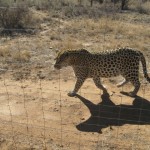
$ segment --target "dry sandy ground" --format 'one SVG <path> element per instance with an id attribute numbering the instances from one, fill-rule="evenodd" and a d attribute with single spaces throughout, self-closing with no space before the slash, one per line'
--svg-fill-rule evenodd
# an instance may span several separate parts
<path id="1" fill-rule="evenodd" d="M 0 150 L 10 150 L 14 149 L 23 150 L 27 150 L 31 149 L 40 150 L 44 149 L 51 150 L 57 150 L 61 149 L 66 150 L 78 150 L 76 149 L 85 150 L 126 150 L 150 150 L 150 101 L 150 85 L 148 84 L 142 85 L 137 97 L 133 98 L 120 94 L 120 90 L 130 91 L 133 87 L 129 84 L 122 88 L 117 88 L 115 84 L 116 83 L 116 79 L 107 80 L 103 80 L 103 82 L 107 87 L 109 95 L 103 95 L 95 86 L 92 80 L 88 79 L 84 84 L 79 94 L 75 98 L 67 96 L 67 92 L 73 88 L 75 81 L 74 77 L 71 78 L 66 76 L 71 76 L 67 70 L 67 69 L 56 75 L 54 79 L 48 80 L 35 80 L 37 81 L 27 80 L 15 81 L 5 75 L 1 76 L 0 88 L 1 86 L 0 95 Z M 121 80 L 117 78 L 117 81 Z"/>

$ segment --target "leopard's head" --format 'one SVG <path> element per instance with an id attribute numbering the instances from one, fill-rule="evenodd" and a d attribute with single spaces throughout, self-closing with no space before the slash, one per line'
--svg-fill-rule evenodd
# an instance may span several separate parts
<path id="1" fill-rule="evenodd" d="M 57 55 L 57 58 L 56 56 L 55 60 L 56 61 L 54 67 L 56 69 L 62 69 L 60 68 L 69 66 L 69 52 L 67 51 L 60 51 Z"/>
<path id="2" fill-rule="evenodd" d="M 80 49 L 76 50 L 71 49 L 71 50 L 60 51 L 57 55 L 56 59 L 55 57 L 56 62 L 54 66 L 54 68 L 58 69 L 62 69 L 60 68 L 70 66 L 77 64 L 76 65 L 78 64 L 79 66 L 78 61 L 79 59 L 84 59 L 85 56 L 86 58 L 87 53 L 88 55 L 89 53 L 88 51 L 84 49 Z M 84 57 L 81 58 L 81 56 L 84 56 Z"/>

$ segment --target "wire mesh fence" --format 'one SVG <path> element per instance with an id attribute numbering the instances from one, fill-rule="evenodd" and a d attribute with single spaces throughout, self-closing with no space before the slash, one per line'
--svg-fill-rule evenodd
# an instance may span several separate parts
<path id="1" fill-rule="evenodd" d="M 86 92 L 87 87 L 83 87 L 83 91 L 81 90 L 77 98 L 68 98 L 66 95 L 68 90 L 51 90 L 50 81 L 42 81 L 40 80 L 35 83 L 28 81 L 17 82 L 6 79 L 4 83 L 1 86 L 2 91 L 1 95 L 5 96 L 1 105 L 1 135 L 5 137 L 4 135 L 9 135 L 8 139 L 12 142 L 14 147 L 16 148 L 23 144 L 23 142 L 31 148 L 35 146 L 37 141 L 39 141 L 38 148 L 49 149 L 53 147 L 65 149 L 90 149 L 113 148 L 120 149 L 118 148 L 129 149 L 148 149 L 149 144 L 149 140 L 147 137 L 149 133 L 149 116 L 150 116 L 148 95 L 144 92 L 148 87 L 143 86 L 138 97 L 132 99 L 124 96 L 118 93 L 113 93 L 110 97 L 106 95 L 101 95 L 96 88 L 92 87 L 92 88 L 99 93 Z M 70 82 L 69 80 L 61 84 L 64 86 Z M 88 82 L 91 86 L 91 81 L 87 81 Z M 59 84 L 62 83 L 61 78 Z M 8 102 L 3 102 L 7 99 Z M 71 89 L 71 86 L 67 87 Z M 61 85 L 57 86 L 60 88 Z"/>
<path id="2" fill-rule="evenodd" d="M 1 47 L 10 44 L 11 50 L 16 52 L 11 61 L 9 57 L 2 57 L 0 85 L 1 89 L 0 94 L 0 138 L 1 148 L 16 149 L 51 149 L 55 150 L 60 149 L 65 150 L 76 149 L 83 150 L 120 149 L 137 149 L 146 150 L 150 149 L 150 99 L 149 91 L 150 87 L 142 77 L 141 82 L 141 87 L 137 97 L 129 97 L 120 93 L 120 91 L 129 91 L 132 87 L 130 84 L 118 89 L 114 83 L 120 81 L 121 77 L 108 79 L 104 79 L 103 83 L 107 85 L 108 93 L 110 94 L 103 94 L 103 92 L 96 87 L 91 79 L 87 79 L 78 93 L 75 97 L 68 97 L 67 94 L 74 86 L 76 79 L 71 68 L 67 68 L 57 71 L 53 70 L 54 61 L 48 61 L 48 59 L 54 60 L 55 51 L 45 43 L 54 42 L 44 37 L 45 32 L 43 30 L 41 35 L 40 33 L 40 29 L 33 29 L 38 31 L 38 34 L 32 35 L 24 35 L 20 38 L 16 38 L 15 43 L 15 47 L 9 41 L 13 40 L 13 37 L 5 36 L 1 36 Z M 104 14 L 106 19 L 103 23 L 104 29 L 102 33 L 97 36 L 102 39 L 102 50 L 106 49 L 109 39 L 110 34 L 108 31 L 108 24 L 111 15 L 109 11 L 110 7 L 104 2 Z M 33 49 L 31 61 L 25 61 L 29 54 L 26 54 L 24 59 L 24 47 Z M 60 20 L 58 20 L 59 31 L 64 29 L 62 26 L 62 16 Z M 42 52 L 38 49 L 46 49 L 46 54 L 49 57 L 43 56 L 47 59 L 42 59 L 43 57 Z M 114 6 L 112 14 L 113 13 L 114 18 L 117 18 L 117 11 Z M 119 41 L 125 37 L 120 37 L 120 33 L 116 32 L 117 38 L 119 35 Z M 39 40 L 35 39 L 34 36 L 39 36 Z M 140 71 L 140 76 L 143 76 L 143 72 Z M 32 30 L 32 27 L 25 30 Z M 86 35 L 86 31 L 81 33 Z M 16 29 L 20 31 L 25 29 Z M 35 53 L 36 49 L 39 53 Z M 147 66 L 149 69 L 149 65 L 147 62 Z M 15 29 L 8 29 L 9 31 Z M 95 31 L 92 32 L 96 35 Z M 40 45 L 40 39 L 42 43 Z M 82 26 L 80 28 L 82 31 Z"/>

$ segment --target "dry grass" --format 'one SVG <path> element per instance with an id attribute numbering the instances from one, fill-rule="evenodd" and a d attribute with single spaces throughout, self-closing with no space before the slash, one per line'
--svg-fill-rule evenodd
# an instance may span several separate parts
<path id="1" fill-rule="evenodd" d="M 116 34 L 118 33 L 123 35 L 127 35 L 144 36 L 149 36 L 149 32 L 150 30 L 147 25 L 147 29 L 145 26 L 137 24 L 135 24 L 128 22 L 124 22 L 120 20 L 114 20 L 110 18 L 100 18 L 99 20 L 87 19 L 83 19 L 79 21 L 80 20 L 73 20 L 71 21 L 69 26 L 67 27 L 69 28 L 76 31 L 76 30 L 80 31 L 78 30 L 84 29 L 85 32 L 95 32 L 103 34 L 112 34 L 110 33 Z"/>
<path id="2" fill-rule="evenodd" d="M 42 59 L 46 58 L 47 54 L 52 52 L 58 49 L 72 49 L 85 48 L 91 51 L 99 51 L 107 49 L 112 49 L 118 47 L 127 46 L 131 47 L 145 51 L 148 51 L 149 46 L 150 30 L 149 25 L 147 19 L 148 15 L 144 14 L 140 14 L 136 12 L 126 11 L 121 13 L 115 12 L 116 13 L 101 11 L 101 16 L 96 18 L 97 17 L 89 17 L 85 15 L 87 10 L 90 14 L 91 7 L 86 5 L 82 6 L 74 5 L 75 9 L 81 9 L 81 14 L 77 17 L 73 17 L 67 18 L 65 15 L 64 17 L 62 12 L 58 11 L 61 14 L 56 17 L 51 17 L 51 11 L 43 10 L 36 10 L 35 8 L 31 8 L 33 18 L 35 19 L 35 23 L 39 23 L 41 27 L 39 31 L 36 36 L 31 37 L 31 39 L 28 37 L 24 37 L 24 40 L 30 41 L 25 44 L 21 44 L 21 49 L 25 49 L 27 52 L 21 51 L 19 54 L 14 41 L 14 47 L 16 47 L 11 50 L 16 50 L 11 53 L 11 57 L 15 60 L 25 62 L 29 61 L 31 56 L 29 51 L 32 50 L 36 56 L 43 54 Z M 0 55 L 3 56 L 9 55 L 9 52 L 1 50 Z M 93 5 L 92 9 L 99 9 L 99 6 Z M 69 5 L 65 4 L 62 8 L 67 7 L 73 7 Z M 149 2 L 143 4 L 149 8 Z M 77 1 L 73 1 L 74 4 L 78 2 Z M 93 13 L 99 13 L 98 11 Z"/>
<path id="3" fill-rule="evenodd" d="M 10 52 L 10 50 L 6 47 L 0 47 L 0 56 L 3 57 L 7 57 L 11 55 Z"/>
<path id="4" fill-rule="evenodd" d="M 139 12 L 141 13 L 150 14 L 150 1 L 149 3 L 148 1 L 144 3 L 140 6 L 142 7 L 139 7 Z"/>
<path id="5" fill-rule="evenodd" d="M 150 14 L 150 1 L 145 2 L 141 3 L 140 1 L 138 2 L 135 1 L 131 2 L 131 9 L 135 10 L 140 13 L 143 14 Z"/>
<path id="6" fill-rule="evenodd" d="M 5 58 L 5 59 L 8 58 L 13 61 L 28 62 L 29 62 L 30 58 L 31 58 L 31 56 L 30 52 L 26 50 L 21 51 L 17 52 L 19 51 L 12 51 L 10 45 L 8 46 L 1 46 L 0 49 L 0 57 Z"/>
<path id="7" fill-rule="evenodd" d="M 66 39 L 61 42 L 59 42 L 56 46 L 55 44 L 55 48 L 60 50 L 73 49 L 78 49 L 83 47 L 82 43 L 73 39 L 69 38 L 66 38 Z"/>
<path id="8" fill-rule="evenodd" d="M 12 58 L 16 61 L 24 62 L 28 62 L 30 60 L 31 56 L 30 52 L 26 50 L 22 50 L 24 51 L 17 52 L 12 55 Z"/>
<path id="9" fill-rule="evenodd" d="M 150 35 L 150 30 L 149 25 L 138 24 L 130 22 L 126 22 L 121 20 L 115 20 L 111 18 L 104 18 L 104 17 L 97 20 L 89 19 L 85 18 L 78 20 L 80 19 L 71 20 L 65 27 L 65 35 L 71 37 L 71 38 L 72 43 L 76 43 L 79 41 L 82 46 L 84 42 L 91 42 L 94 44 L 93 42 L 96 42 L 95 46 L 92 47 L 98 47 L 98 49 L 111 48 L 113 48 L 121 46 L 128 46 L 145 50 L 149 49 L 146 46 L 149 41 Z M 73 47 L 71 46 L 66 46 L 69 47 Z M 70 44 L 71 42 L 67 42 Z"/>

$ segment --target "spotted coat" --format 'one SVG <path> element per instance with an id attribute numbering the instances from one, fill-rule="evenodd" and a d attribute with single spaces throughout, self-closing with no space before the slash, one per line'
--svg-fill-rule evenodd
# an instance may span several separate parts
<path id="1" fill-rule="evenodd" d="M 72 66 L 72 67 L 77 78 L 77 80 L 73 91 L 67 94 L 70 96 L 75 96 L 78 91 L 84 82 L 87 78 L 93 78 L 95 85 L 105 93 L 107 93 L 107 91 L 105 87 L 101 84 L 100 78 L 102 77 L 106 78 L 113 77 L 120 75 L 124 76 L 124 81 L 117 85 L 120 87 L 129 82 L 131 82 L 132 83 L 134 87 L 134 91 L 127 93 L 131 96 L 135 96 L 137 93 L 140 87 L 139 74 L 139 62 L 141 62 L 142 63 L 144 76 L 150 83 L 150 79 L 147 72 L 146 63 L 144 55 L 139 51 L 131 48 L 119 48 L 115 50 L 113 50 L 105 51 L 97 53 L 91 53 L 84 49 L 76 50 L 70 50 L 62 51 L 58 54 L 56 58 L 56 62 L 54 66 L 56 69 L 60 69 L 67 66 Z"/>

